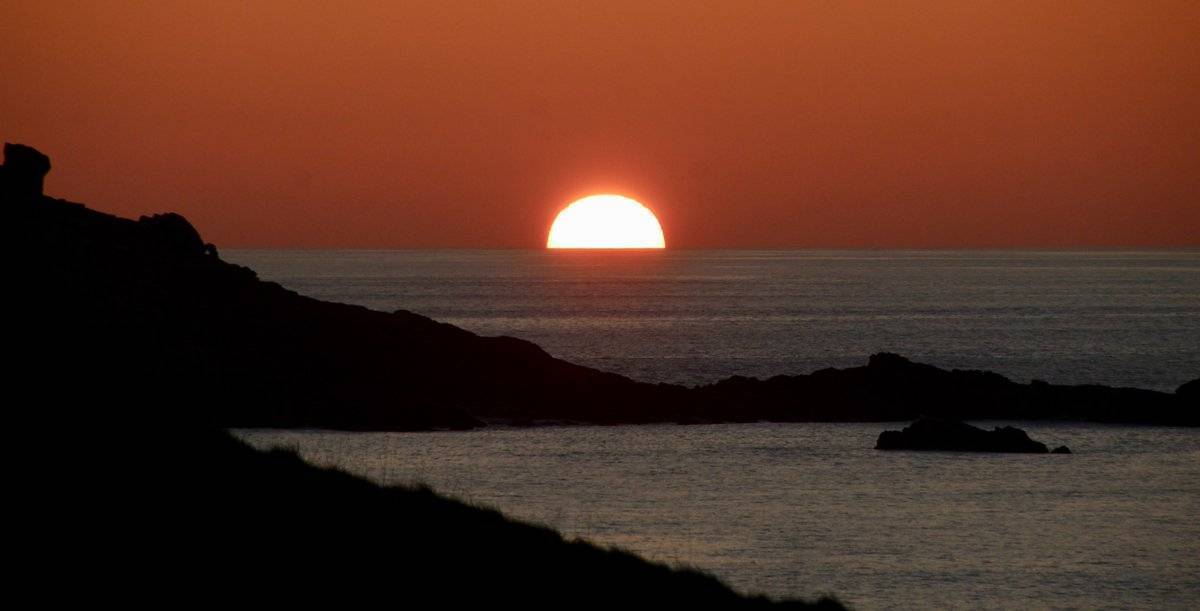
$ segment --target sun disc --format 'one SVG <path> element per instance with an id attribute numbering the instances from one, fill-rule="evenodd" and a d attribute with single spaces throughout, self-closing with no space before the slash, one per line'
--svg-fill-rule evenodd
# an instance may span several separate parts
<path id="1" fill-rule="evenodd" d="M 601 194 L 585 197 L 570 204 L 559 213 L 552 224 L 547 241 L 547 248 L 554 249 L 660 249 L 665 248 L 665 240 L 661 226 L 654 214 L 640 202 L 620 195 Z"/>

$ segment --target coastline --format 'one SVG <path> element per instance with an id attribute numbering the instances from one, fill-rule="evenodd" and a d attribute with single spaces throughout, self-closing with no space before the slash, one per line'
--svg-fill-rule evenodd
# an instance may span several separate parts
<path id="1" fill-rule="evenodd" d="M 221 431 L 228 428 L 271 427 L 374 431 L 466 430 L 480 426 L 485 418 L 527 421 L 566 419 L 593 424 L 820 421 L 831 416 L 854 422 L 907 420 L 912 413 L 945 412 L 964 419 L 1032 417 L 1195 425 L 1195 395 L 1093 386 L 1022 385 L 986 371 L 945 371 L 891 354 L 876 354 L 866 366 L 761 380 L 736 377 L 701 387 L 649 384 L 555 359 L 532 343 L 508 337 L 483 337 L 411 312 L 387 313 L 303 297 L 222 258 L 183 217 L 171 213 L 127 220 L 42 195 L 24 188 L 8 147 L 0 191 L 4 197 L 6 241 L 25 255 L 15 274 L 19 395 L 38 399 L 22 404 L 12 420 L 20 431 L 60 425 L 59 451 L 38 465 L 30 519 L 72 524 L 54 535 L 52 550 L 124 546 L 140 553 L 133 563 L 106 567 L 147 574 L 184 587 L 210 578 L 196 564 L 207 554 L 233 555 L 218 580 L 224 589 L 249 580 L 261 588 L 300 578 L 319 579 L 324 588 L 346 587 L 353 570 L 377 576 L 382 567 L 307 565 L 294 537 L 300 531 L 328 557 L 344 557 L 385 532 L 399 550 L 415 536 L 420 543 L 402 565 L 416 583 L 451 590 L 460 573 L 514 600 L 562 596 L 616 578 L 625 586 L 600 592 L 615 604 L 650 600 L 765 605 L 771 601 L 740 597 L 710 578 L 646 563 L 631 556 L 563 542 L 560 537 L 418 491 L 379 488 L 365 481 L 305 465 L 289 453 L 257 453 Z M 81 478 L 74 488 L 51 489 L 55 473 L 74 473 L 82 465 L 104 477 Z M 267 545 L 268 572 L 260 575 L 262 561 L 233 553 L 245 539 Z M 166 556 L 190 569 L 169 577 L 143 559 Z M 520 577 L 529 570 L 560 585 L 531 587 Z M 35 439 L 21 439 L 17 450 L 44 457 Z M 487 553 L 464 570 L 455 564 L 480 551 Z M 154 431 L 182 430 L 178 438 L 157 439 Z M 80 505 L 71 496 L 107 501 Z M 509 550 L 529 547 L 514 563 Z M 437 506 L 438 520 L 423 512 Z"/>

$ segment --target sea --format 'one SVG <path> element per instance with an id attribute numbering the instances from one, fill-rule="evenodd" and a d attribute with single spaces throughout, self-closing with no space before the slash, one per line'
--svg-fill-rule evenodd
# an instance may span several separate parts
<path id="1" fill-rule="evenodd" d="M 1049 446 L 1069 445 L 1073 456 L 1012 456 L 951 453 L 885 453 L 872 450 L 877 433 L 902 423 L 505 428 L 435 433 L 346 433 L 323 431 L 238 431 L 259 447 L 291 446 L 313 463 L 337 466 L 383 483 L 426 483 L 437 491 L 584 539 L 712 573 L 743 592 L 801 598 L 829 592 L 856 608 L 1198 608 L 1200 595 L 1200 429 L 1024 422 L 1015 424 Z M 946 368 L 993 370 L 1018 381 L 1143 387 L 1169 392 L 1200 375 L 1200 251 L 566 251 L 514 250 L 284 251 L 223 251 L 223 257 L 301 294 L 388 311 L 406 309 L 486 335 L 507 335 L 535 341 L 554 356 L 647 381 L 700 385 L 733 375 L 765 377 L 864 364 L 871 353 L 887 351 Z"/>

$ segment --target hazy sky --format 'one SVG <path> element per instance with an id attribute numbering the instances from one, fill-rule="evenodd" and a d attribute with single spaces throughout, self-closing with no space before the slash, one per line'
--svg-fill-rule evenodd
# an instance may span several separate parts
<path id="1" fill-rule="evenodd" d="M 123 215 L 179 210 L 218 246 L 325 247 L 540 247 L 555 211 L 573 198 L 595 192 L 616 192 L 640 199 L 659 215 L 670 247 L 1200 246 L 1200 1 L 1156 1 L 709 2 L 666 0 L 435 2 L 36 2 L 0 0 L 0 139 L 35 145 L 52 157 L 49 192 Z"/>

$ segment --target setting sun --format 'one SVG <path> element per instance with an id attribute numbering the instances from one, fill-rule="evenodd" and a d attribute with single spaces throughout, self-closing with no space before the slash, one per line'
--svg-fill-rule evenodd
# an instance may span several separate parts
<path id="1" fill-rule="evenodd" d="M 555 249 L 626 248 L 658 249 L 665 248 L 665 240 L 661 226 L 654 214 L 642 204 L 625 196 L 604 194 L 585 197 L 570 204 L 558 214 L 551 227 L 547 242 L 547 248 Z"/>

